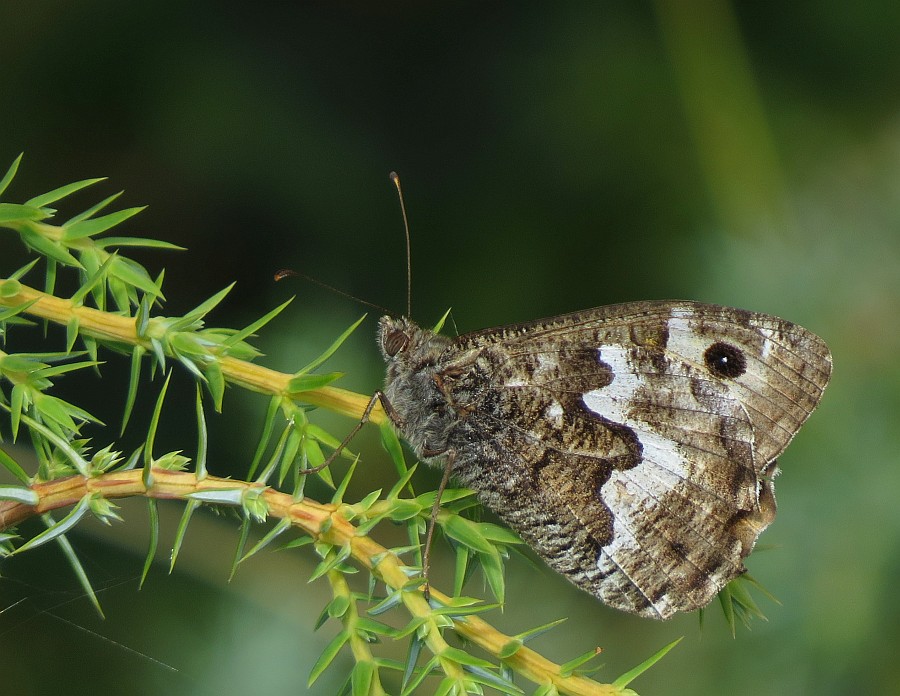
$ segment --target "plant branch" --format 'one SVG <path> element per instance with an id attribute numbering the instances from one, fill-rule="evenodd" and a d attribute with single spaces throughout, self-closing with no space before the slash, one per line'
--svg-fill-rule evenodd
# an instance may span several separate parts
<path id="1" fill-rule="evenodd" d="M 75 476 L 34 484 L 30 487 L 40 498 L 36 506 L 8 500 L 0 501 L 0 531 L 15 525 L 30 517 L 72 505 L 90 495 L 110 499 L 140 496 L 152 498 L 190 500 L 197 494 L 231 491 L 247 493 L 259 492 L 270 516 L 290 520 L 291 524 L 317 540 L 339 547 L 349 546 L 353 557 L 363 566 L 370 570 L 392 590 L 401 591 L 404 605 L 413 616 L 431 622 L 426 642 L 436 656 L 447 647 L 434 620 L 431 607 L 420 591 L 409 591 L 409 578 L 399 557 L 367 536 L 358 535 L 356 527 L 340 513 L 340 505 L 323 504 L 309 500 L 295 501 L 292 496 L 255 483 L 210 476 L 200 479 L 193 473 L 154 468 L 150 477 L 145 477 L 142 469 L 114 472 L 92 477 Z M 554 684 L 561 693 L 577 696 L 609 696 L 623 692 L 610 684 L 601 684 L 577 675 L 563 676 L 559 666 L 524 646 L 503 661 L 518 673 L 538 684 Z M 453 619 L 455 632 L 498 659 L 502 648 L 513 639 L 476 616 L 460 616 Z M 451 598 L 432 587 L 431 596 L 441 604 L 450 604 Z M 448 674 L 452 676 L 454 666 L 448 665 Z"/>
<path id="2" fill-rule="evenodd" d="M 18 293 L 0 296 L 0 306 L 13 307 L 31 303 L 25 313 L 65 326 L 75 319 L 78 323 L 79 332 L 97 339 L 121 345 L 138 346 L 151 350 L 150 340 L 137 334 L 136 318 L 90 308 L 40 291 L 20 283 Z M 360 419 L 371 397 L 328 385 L 292 394 L 288 386 L 293 376 L 226 355 L 217 355 L 216 359 L 226 379 L 232 383 L 257 392 L 284 395 L 356 419 Z M 376 404 L 368 419 L 378 425 L 387 419 L 380 404 Z M 152 333 L 154 322 L 160 323 L 161 318 L 150 319 L 150 328 L 147 333 Z M 0 278 L 0 286 L 7 281 Z"/>

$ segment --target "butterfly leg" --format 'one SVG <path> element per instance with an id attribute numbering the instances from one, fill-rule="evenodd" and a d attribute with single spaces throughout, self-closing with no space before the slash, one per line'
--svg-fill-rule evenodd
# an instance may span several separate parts
<path id="1" fill-rule="evenodd" d="M 443 493 L 449 482 L 450 475 L 456 456 L 456 451 L 452 449 L 447 451 L 446 456 L 446 461 L 441 482 L 438 488 L 431 512 L 426 535 L 425 547 L 423 555 L 423 572 L 424 584 L 423 593 L 427 602 L 430 598 L 430 584 L 429 579 L 430 559 L 430 555 L 436 519 L 438 513 L 440 509 L 440 503 Z"/>
<path id="2" fill-rule="evenodd" d="M 389 419 L 395 424 L 399 424 L 400 420 L 399 416 L 382 391 L 375 392 L 369 401 L 361 417 L 355 426 L 322 464 L 302 471 L 305 475 L 316 473 L 330 466 L 343 450 L 369 420 L 375 404 L 380 402 Z"/>

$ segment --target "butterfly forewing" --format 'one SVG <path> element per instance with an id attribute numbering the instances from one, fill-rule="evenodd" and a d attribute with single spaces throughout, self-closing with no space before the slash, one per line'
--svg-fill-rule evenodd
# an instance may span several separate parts
<path id="1" fill-rule="evenodd" d="M 451 341 L 422 330 L 407 320 L 382 319 L 382 344 L 399 330 L 409 341 L 400 352 L 384 351 L 389 369 L 385 393 L 398 414 L 397 426 L 419 455 L 453 455 L 453 473 L 529 542 L 551 566 L 613 607 L 660 618 L 706 605 L 725 584 L 743 570 L 742 560 L 774 515 L 773 462 L 817 404 L 830 374 L 831 360 L 826 345 L 810 331 L 773 317 L 724 307 L 686 302 L 643 302 L 608 307 L 465 335 Z"/>

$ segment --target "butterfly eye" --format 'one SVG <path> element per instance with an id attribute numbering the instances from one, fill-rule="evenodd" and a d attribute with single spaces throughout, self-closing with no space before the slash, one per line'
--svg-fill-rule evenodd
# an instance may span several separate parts
<path id="1" fill-rule="evenodd" d="M 704 354 L 704 360 L 707 367 L 713 374 L 722 378 L 733 379 L 743 375 L 747 368 L 746 358 L 742 350 L 730 344 L 722 342 L 716 342 L 709 346 Z"/>
<path id="2" fill-rule="evenodd" d="M 383 341 L 384 350 L 387 355 L 393 357 L 405 349 L 409 345 L 410 337 L 404 331 L 397 329 L 393 329 L 386 334 Z"/>

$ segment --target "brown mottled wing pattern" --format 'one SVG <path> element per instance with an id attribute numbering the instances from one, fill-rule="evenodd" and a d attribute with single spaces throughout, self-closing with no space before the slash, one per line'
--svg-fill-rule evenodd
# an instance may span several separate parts
<path id="1" fill-rule="evenodd" d="M 464 375 L 446 389 L 453 402 L 479 417 L 465 418 L 452 445 L 459 450 L 458 478 L 481 491 L 482 498 L 524 537 L 551 566 L 613 607 L 660 619 L 706 605 L 727 582 L 743 571 L 742 561 L 775 513 L 773 485 L 775 461 L 819 401 L 830 376 L 831 356 L 823 341 L 801 327 L 767 315 L 689 302 L 641 302 L 614 306 L 461 336 L 451 345 L 456 367 L 447 352 L 450 373 Z"/>

